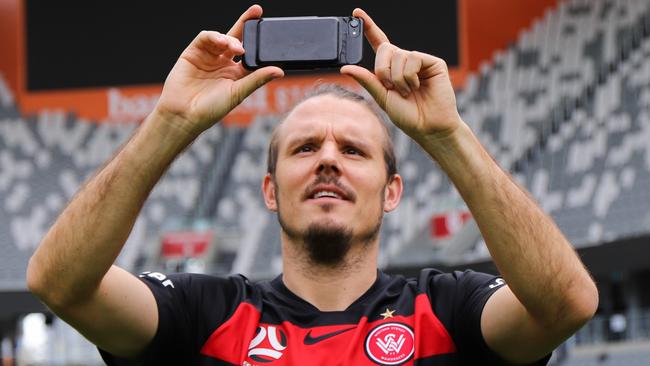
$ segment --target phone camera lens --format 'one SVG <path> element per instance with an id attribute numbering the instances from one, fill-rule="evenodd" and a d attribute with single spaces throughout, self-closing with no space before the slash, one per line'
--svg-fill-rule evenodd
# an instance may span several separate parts
<path id="1" fill-rule="evenodd" d="M 356 19 L 352 19 L 349 23 L 352 28 L 355 28 L 359 26 L 359 21 Z"/>

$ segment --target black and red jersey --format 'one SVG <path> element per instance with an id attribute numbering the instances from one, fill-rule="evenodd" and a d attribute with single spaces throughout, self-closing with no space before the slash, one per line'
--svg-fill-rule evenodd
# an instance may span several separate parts
<path id="1" fill-rule="evenodd" d="M 284 286 L 281 275 L 270 281 L 255 283 L 239 275 L 225 278 L 193 274 L 163 275 L 159 273 L 146 273 L 140 276 L 153 292 L 158 305 L 159 325 L 154 339 L 138 362 L 122 360 L 102 351 L 103 356 L 108 365 L 242 365 L 246 366 L 315 365 L 494 365 L 505 364 L 486 345 L 480 329 L 481 312 L 487 300 L 505 282 L 497 277 L 471 271 L 447 273 L 426 269 L 416 278 L 410 279 L 378 272 L 378 278 L 371 288 L 344 311 L 323 312 L 297 296 Z M 546 365 L 547 357 L 534 365 Z"/>

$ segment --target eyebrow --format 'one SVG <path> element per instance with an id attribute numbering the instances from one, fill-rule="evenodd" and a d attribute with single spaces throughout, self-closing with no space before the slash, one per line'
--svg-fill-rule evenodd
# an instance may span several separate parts
<path id="1" fill-rule="evenodd" d="M 296 146 L 300 146 L 304 144 L 317 142 L 321 139 L 316 136 L 312 135 L 300 135 L 298 136 L 290 139 L 287 143 L 287 147 L 288 149 L 292 149 Z"/>
<path id="2" fill-rule="evenodd" d="M 362 150 L 367 153 L 371 153 L 371 146 L 368 144 L 358 139 L 351 139 L 347 137 L 343 137 L 338 140 L 342 143 L 343 146 L 351 146 L 356 147 Z"/>
<path id="3" fill-rule="evenodd" d="M 287 149 L 290 150 L 297 146 L 301 146 L 305 144 L 314 143 L 318 143 L 323 139 L 319 137 L 314 135 L 299 135 L 301 136 L 294 137 L 288 140 L 287 145 Z M 344 136 L 337 139 L 339 145 L 346 146 L 351 146 L 356 147 L 362 150 L 367 153 L 370 153 L 371 149 L 370 145 L 358 139 L 352 139 L 348 137 Z"/>

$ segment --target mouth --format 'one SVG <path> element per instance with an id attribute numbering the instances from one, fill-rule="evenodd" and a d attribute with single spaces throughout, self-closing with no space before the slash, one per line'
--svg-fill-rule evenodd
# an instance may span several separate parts
<path id="1" fill-rule="evenodd" d="M 335 185 L 324 185 L 320 184 L 307 191 L 306 198 L 308 200 L 312 200 L 320 202 L 333 201 L 354 201 L 354 195 L 346 190 L 339 187 Z"/>
<path id="2" fill-rule="evenodd" d="M 317 191 L 311 198 L 311 199 L 330 198 L 338 199 L 342 199 L 342 197 L 338 194 L 336 192 L 328 191 Z"/>

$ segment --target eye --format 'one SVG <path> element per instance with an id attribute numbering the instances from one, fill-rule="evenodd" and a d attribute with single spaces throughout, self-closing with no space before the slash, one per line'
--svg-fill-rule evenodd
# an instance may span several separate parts
<path id="1" fill-rule="evenodd" d="M 295 151 L 297 153 L 303 153 L 312 152 L 315 150 L 313 146 L 314 145 L 308 144 L 298 147 Z"/>
<path id="2" fill-rule="evenodd" d="M 357 155 L 362 156 L 364 155 L 363 152 L 358 149 L 354 147 L 346 147 L 343 151 L 344 154 L 353 155 Z"/>

